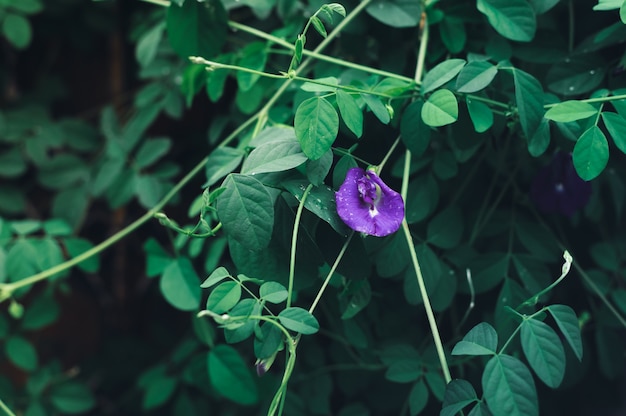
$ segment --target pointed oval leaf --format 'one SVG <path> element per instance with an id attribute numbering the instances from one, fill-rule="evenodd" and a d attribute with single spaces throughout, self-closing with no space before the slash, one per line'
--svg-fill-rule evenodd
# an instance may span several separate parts
<path id="1" fill-rule="evenodd" d="M 319 329 L 319 324 L 316 318 L 310 313 L 303 308 L 295 307 L 290 307 L 280 312 L 278 316 L 280 323 L 286 328 L 295 332 L 307 335 L 316 333 Z"/>
<path id="2" fill-rule="evenodd" d="M 488 86 L 494 79 L 498 71 L 497 67 L 486 61 L 474 61 L 466 65 L 459 74 L 456 83 L 456 91 L 463 93 L 471 93 L 479 91 Z"/>
<path id="3" fill-rule="evenodd" d="M 531 138 L 539 126 L 545 112 L 543 106 L 543 97 L 544 93 L 541 85 L 537 79 L 531 75 L 518 69 L 513 69 L 513 74 L 515 89 L 515 99 L 522 129 L 527 138 Z"/>
<path id="4" fill-rule="evenodd" d="M 324 97 L 312 97 L 302 102 L 296 111 L 294 123 L 297 138 L 305 155 L 312 160 L 316 160 L 322 157 L 331 147 L 337 136 L 339 125 L 339 118 L 337 113 L 333 106 Z"/>
<path id="5" fill-rule="evenodd" d="M 229 147 L 218 147 L 208 157 L 206 165 L 206 176 L 207 180 L 202 187 L 208 187 L 213 185 L 220 179 L 235 170 L 239 165 L 245 154 L 243 150 Z"/>
<path id="6" fill-rule="evenodd" d="M 165 298 L 172 306 L 185 311 L 196 310 L 199 306 L 201 295 L 201 290 L 199 284 L 199 279 L 189 259 L 181 257 L 171 262 L 164 271 L 160 281 L 160 288 L 162 293 Z"/>
<path id="7" fill-rule="evenodd" d="M 347 127 L 359 138 L 361 137 L 363 130 L 363 112 L 352 95 L 342 90 L 336 90 L 336 99 L 340 114 Z"/>
<path id="8" fill-rule="evenodd" d="M 420 20 L 422 11 L 420 2 L 415 0 L 375 0 L 367 6 L 366 10 L 372 17 L 389 26 L 399 28 L 412 27 L 417 26 Z"/>
<path id="9" fill-rule="evenodd" d="M 423 380 L 419 380 L 418 382 L 414 384 L 409 394 L 408 400 L 410 413 L 412 415 L 417 415 L 424 409 L 428 402 L 429 393 L 426 385 Z"/>
<path id="10" fill-rule="evenodd" d="M 269 244 L 273 228 L 274 214 L 273 199 L 263 184 L 251 176 L 239 174 L 230 174 L 224 182 L 225 191 L 218 197 L 217 204 L 218 215 L 227 234 L 243 246 L 254 251 L 261 250 Z"/>
<path id="11" fill-rule="evenodd" d="M 218 314 L 226 312 L 235 306 L 240 300 L 242 291 L 241 286 L 238 282 L 229 281 L 220 284 L 212 290 L 207 300 L 206 309 Z"/>
<path id="12" fill-rule="evenodd" d="M 461 210 L 457 206 L 453 206 L 442 211 L 434 217 L 432 219 L 428 224 L 427 229 L 428 242 L 438 247 L 450 249 L 458 245 L 462 236 L 464 226 L 462 214 Z"/>
<path id="13" fill-rule="evenodd" d="M 535 319 L 525 319 L 521 326 L 521 342 L 524 353 L 531 367 L 540 379 L 547 385 L 552 388 L 558 387 L 562 382 L 565 372 L 565 353 L 561 342 L 555 331 L 546 324 Z"/>
<path id="14" fill-rule="evenodd" d="M 588 181 L 593 179 L 601 173 L 607 165 L 609 157 L 609 147 L 605 135 L 598 126 L 594 125 L 583 133 L 575 145 L 572 156 L 575 169 L 578 174 L 583 180 Z"/>
<path id="15" fill-rule="evenodd" d="M 582 361 L 583 351 L 583 347 L 580 328 L 577 317 L 573 309 L 566 305 L 557 304 L 548 306 L 548 311 L 550 312 L 563 335 L 574 352 L 579 361 Z"/>
<path id="16" fill-rule="evenodd" d="M 299 143 L 295 140 L 285 140 L 283 141 L 276 141 L 269 143 L 264 143 L 253 150 L 243 164 L 241 171 L 242 173 L 252 175 L 262 173 L 285 171 L 299 166 L 308 160 Z"/>
<path id="17" fill-rule="evenodd" d="M 20 336 L 15 335 L 8 338 L 5 345 L 5 352 L 11 362 L 21 369 L 28 371 L 32 371 L 36 369 L 38 365 L 38 358 L 36 350 L 31 342 Z"/>
<path id="18" fill-rule="evenodd" d="M 367 106 L 378 119 L 384 124 L 388 124 L 391 120 L 391 116 L 388 109 L 383 103 L 379 97 L 368 94 L 361 94 L 367 105 Z"/>
<path id="19" fill-rule="evenodd" d="M 527 42 L 533 39 L 536 29 L 536 19 L 534 10 L 527 0 L 477 0 L 477 7 L 480 12 L 486 15 L 489 22 L 496 31 L 506 38 L 516 41 Z"/>
<path id="20" fill-rule="evenodd" d="M 218 267 L 217 269 L 212 272 L 209 276 L 201 285 L 202 288 L 206 288 L 210 287 L 226 278 L 230 276 L 230 274 L 226 268 L 222 267 Z"/>
<path id="21" fill-rule="evenodd" d="M 489 107 L 484 103 L 471 98 L 467 96 L 466 101 L 469 114 L 473 125 L 476 132 L 482 133 L 490 129 L 493 124 L 494 118 L 493 113 Z"/>
<path id="22" fill-rule="evenodd" d="M 185 59 L 191 56 L 203 56 L 209 58 L 218 54 L 226 39 L 228 16 L 220 0 L 208 0 L 202 3 L 195 1 L 186 1 L 180 6 L 172 1 L 167 13 L 167 32 L 170 43 L 175 52 Z"/>
<path id="23" fill-rule="evenodd" d="M 557 104 L 549 109 L 544 116 L 547 119 L 558 122 L 569 122 L 588 118 L 598 113 L 598 110 L 590 104 L 584 102 L 573 100 L 569 100 Z"/>
<path id="24" fill-rule="evenodd" d="M 620 114 L 616 113 L 607 112 L 603 112 L 602 115 L 603 121 L 617 148 L 624 153 L 626 153 L 626 120 Z"/>
<path id="25" fill-rule="evenodd" d="M 447 125 L 455 122 L 458 117 L 458 103 L 456 98 L 452 92 L 446 89 L 442 89 L 433 93 L 424 104 L 421 113 L 424 123 L 433 127 L 437 127 Z"/>
<path id="26" fill-rule="evenodd" d="M 421 112 L 425 101 L 418 99 L 409 104 L 403 113 L 400 124 L 400 130 L 403 142 L 406 146 L 413 154 L 414 157 L 419 157 L 425 152 L 430 142 L 431 128 L 425 124 L 422 119 Z"/>
<path id="27" fill-rule="evenodd" d="M 276 304 L 280 303 L 286 300 L 288 296 L 288 292 L 286 288 L 281 284 L 277 282 L 267 282 L 262 284 L 259 290 L 259 294 L 262 299 L 268 302 Z"/>
<path id="28" fill-rule="evenodd" d="M 519 416 L 538 416 L 538 400 L 536 390 L 530 370 L 518 359 L 508 355 L 498 355 L 491 358 L 486 364 L 482 378 L 482 384 L 484 396 L 491 411 L 496 415 Z"/>
<path id="29" fill-rule="evenodd" d="M 490 324 L 483 322 L 477 325 L 469 331 L 461 341 L 457 343 L 452 351 L 451 355 L 491 355 L 496 353 L 498 338 L 495 330 Z"/>
<path id="30" fill-rule="evenodd" d="M 459 74 L 467 62 L 463 59 L 449 59 L 440 63 L 427 72 L 422 81 L 421 88 L 422 94 L 425 94 L 445 84 Z"/>
<path id="31" fill-rule="evenodd" d="M 445 393 L 442 406 L 443 407 L 439 416 L 454 416 L 466 406 L 478 400 L 477 395 L 472 385 L 468 381 L 461 379 L 454 379 L 446 387 Z"/>
<path id="32" fill-rule="evenodd" d="M 210 350 L 207 359 L 209 379 L 214 389 L 227 398 L 237 403 L 245 405 L 251 405 L 257 403 L 259 398 L 258 389 L 250 371 L 249 367 L 235 349 L 227 345 L 222 344 L 216 346 Z"/>

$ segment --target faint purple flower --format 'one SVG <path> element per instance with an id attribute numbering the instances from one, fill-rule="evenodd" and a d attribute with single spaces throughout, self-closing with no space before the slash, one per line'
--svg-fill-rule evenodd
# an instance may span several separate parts
<path id="1" fill-rule="evenodd" d="M 544 167 L 538 172 L 533 181 L 530 194 L 531 198 L 537 207 L 544 213 L 559 213 L 567 216 L 571 216 L 577 211 L 583 208 L 588 202 L 590 198 L 592 190 L 591 183 L 583 180 L 579 177 L 574 168 L 571 154 L 559 151 L 554 155 L 550 164 Z"/>
<path id="2" fill-rule="evenodd" d="M 352 168 L 347 172 L 346 179 L 336 193 L 336 201 L 338 216 L 353 230 L 366 234 L 380 237 L 388 235 L 398 230 L 404 217 L 404 203 L 400 194 L 390 188 L 372 171 L 366 171 L 360 168 Z"/>

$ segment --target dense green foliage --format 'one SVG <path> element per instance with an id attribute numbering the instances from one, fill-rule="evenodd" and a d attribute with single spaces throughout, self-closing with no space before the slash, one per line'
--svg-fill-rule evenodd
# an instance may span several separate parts
<path id="1" fill-rule="evenodd" d="M 620 414 L 626 407 L 623 398 L 626 304 L 624 213 L 626 133 L 626 2 L 621 0 L 580 1 L 566 0 L 369 0 L 327 4 L 294 0 L 150 0 L 143 2 L 0 0 L 2 107 L 0 114 L 0 315 L 0 409 L 9 415 L 112 414 L 458 415 Z M 370 168 L 405 199 L 405 219 L 397 233 L 381 238 L 355 233 L 338 215 L 335 195 L 352 167 Z"/>

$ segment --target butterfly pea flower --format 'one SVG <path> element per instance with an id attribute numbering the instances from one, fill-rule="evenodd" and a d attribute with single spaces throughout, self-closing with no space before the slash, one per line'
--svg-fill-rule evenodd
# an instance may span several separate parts
<path id="1" fill-rule="evenodd" d="M 381 237 L 391 234 L 398 230 L 404 217 L 404 203 L 400 194 L 393 190 L 382 181 L 374 171 L 361 169 L 357 167 L 349 170 L 343 183 L 335 195 L 338 215 L 350 228 L 361 233 Z"/>
<path id="2" fill-rule="evenodd" d="M 590 198 L 592 190 L 591 183 L 581 179 L 576 172 L 573 163 L 571 154 L 560 151 L 555 154 L 550 164 L 542 168 L 537 174 L 532 182 L 530 195 L 532 200 L 539 210 L 545 213 L 555 213 L 564 215 L 570 217 L 579 210 L 585 207 Z"/>

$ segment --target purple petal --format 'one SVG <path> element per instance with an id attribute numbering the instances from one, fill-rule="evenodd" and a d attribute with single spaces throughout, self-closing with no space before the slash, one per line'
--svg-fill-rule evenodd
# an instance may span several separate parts
<path id="1" fill-rule="evenodd" d="M 365 172 L 362 168 L 352 168 L 347 172 L 346 179 L 336 194 L 337 211 L 340 218 L 352 229 L 367 234 L 382 237 L 390 234 L 398 230 L 404 217 L 404 203 L 400 194 L 390 188 L 372 171 Z"/>

